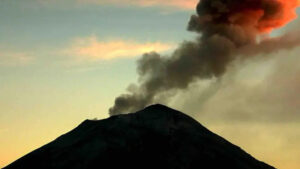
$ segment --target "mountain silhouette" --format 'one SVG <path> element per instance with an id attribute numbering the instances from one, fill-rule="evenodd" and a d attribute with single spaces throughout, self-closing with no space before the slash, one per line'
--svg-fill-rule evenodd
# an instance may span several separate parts
<path id="1" fill-rule="evenodd" d="M 240 148 L 232 144 L 221 137 L 211 132 L 195 120 L 185 114 L 162 105 L 152 105 L 140 111 L 130 114 L 113 116 L 107 119 L 101 120 L 87 120 L 71 131 L 63 135 L 52 142 L 26 155 L 3 169 L 115 169 L 119 168 L 130 169 L 275 169 L 264 163 L 257 160 L 245 152 Z"/>

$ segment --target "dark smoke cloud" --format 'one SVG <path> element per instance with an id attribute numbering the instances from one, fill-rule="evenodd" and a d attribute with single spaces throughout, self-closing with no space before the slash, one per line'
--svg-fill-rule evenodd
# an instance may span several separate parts
<path id="1" fill-rule="evenodd" d="M 139 85 L 130 85 L 128 94 L 123 94 L 115 99 L 115 105 L 109 109 L 110 115 L 133 112 L 155 102 L 164 93 L 178 90 L 185 89 L 193 82 L 200 79 L 218 78 L 224 74 L 229 64 L 236 59 L 254 56 L 259 53 L 269 53 L 275 51 L 274 47 L 278 50 L 293 47 L 299 45 L 299 39 L 291 38 L 287 36 L 276 38 L 270 38 L 266 40 L 259 40 L 259 36 L 264 33 L 268 32 L 275 28 L 282 26 L 293 18 L 294 7 L 290 6 L 290 10 L 288 10 L 284 1 L 271 0 L 201 0 L 197 6 L 197 15 L 192 15 L 187 30 L 199 33 L 198 39 L 194 41 L 187 41 L 182 43 L 174 52 L 171 56 L 162 56 L 154 52 L 144 54 L 137 64 L 137 70 L 139 77 Z"/>

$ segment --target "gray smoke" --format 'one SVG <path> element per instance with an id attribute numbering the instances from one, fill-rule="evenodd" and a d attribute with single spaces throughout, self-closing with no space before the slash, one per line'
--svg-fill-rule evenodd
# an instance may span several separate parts
<path id="1" fill-rule="evenodd" d="M 169 56 L 162 56 L 155 52 L 145 54 L 137 61 L 137 72 L 139 76 L 139 81 L 138 85 L 131 85 L 128 89 L 128 93 L 120 96 L 116 98 L 114 106 L 109 109 L 110 115 L 114 115 L 133 112 L 143 108 L 159 99 L 161 100 L 160 96 L 166 92 L 187 89 L 192 82 L 203 79 L 218 78 L 222 76 L 226 71 L 226 69 L 230 63 L 237 59 L 245 59 L 263 53 L 268 53 L 283 49 L 293 48 L 299 44 L 299 39 L 289 35 L 285 35 L 278 38 L 270 38 L 263 40 L 259 40 L 260 35 L 282 25 L 270 25 L 265 23 L 271 23 L 275 20 L 280 20 L 284 16 L 282 9 L 282 2 L 275 0 L 211 0 L 201 0 L 197 6 L 197 15 L 192 15 L 188 25 L 188 30 L 199 33 L 199 37 L 194 41 L 185 41 Z"/>

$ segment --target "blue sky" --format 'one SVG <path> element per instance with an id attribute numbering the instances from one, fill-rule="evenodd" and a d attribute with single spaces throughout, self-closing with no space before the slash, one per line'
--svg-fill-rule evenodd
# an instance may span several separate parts
<path id="1" fill-rule="evenodd" d="M 89 36 L 94 34 L 103 39 L 120 38 L 124 39 L 133 38 L 140 41 L 157 41 L 157 39 L 168 41 L 180 41 L 188 36 L 188 32 L 184 31 L 190 15 L 194 11 L 176 11 L 164 12 L 164 10 L 156 7 L 147 8 L 127 7 L 122 8 L 108 5 L 101 5 L 97 6 L 91 5 L 73 6 L 71 3 L 60 7 L 61 3 L 48 6 L 31 2 L 23 1 L 16 3 L 10 0 L 4 0 L 1 5 L 0 9 L 1 15 L 0 17 L 2 26 L 0 30 L 1 40 L 7 47 L 15 46 L 16 47 L 29 48 L 36 47 L 36 45 L 52 45 L 54 46 L 63 45 L 73 38 Z"/>

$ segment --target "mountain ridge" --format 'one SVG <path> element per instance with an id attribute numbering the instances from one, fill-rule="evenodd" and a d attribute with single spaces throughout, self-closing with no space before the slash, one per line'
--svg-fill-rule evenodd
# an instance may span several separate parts
<path id="1" fill-rule="evenodd" d="M 149 168 L 192 169 L 196 168 L 211 169 L 216 169 L 222 167 L 234 169 L 275 169 L 264 163 L 257 160 L 237 146 L 210 131 L 194 119 L 183 113 L 160 104 L 156 104 L 131 114 L 116 115 L 102 120 L 86 120 L 74 129 L 51 142 L 17 160 L 3 169 L 20 169 L 24 168 L 63 169 L 69 168 L 76 169 L 113 168 L 125 167 L 151 169 Z"/>

